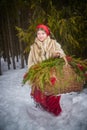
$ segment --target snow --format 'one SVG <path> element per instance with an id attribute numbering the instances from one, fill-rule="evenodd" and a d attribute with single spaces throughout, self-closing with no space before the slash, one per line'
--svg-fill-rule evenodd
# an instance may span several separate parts
<path id="1" fill-rule="evenodd" d="M 11 70 L 7 70 L 7 66 L 6 63 L 3 62 L 2 64 L 3 68 L 3 74 L 4 75 L 0 76 L 0 130 L 87 130 L 87 90 L 86 88 L 84 89 L 80 92 L 73 92 L 65 94 L 61 94 L 61 98 L 60 103 L 62 108 L 62 112 L 59 116 L 55 116 L 50 113 L 47 112 L 41 108 L 37 107 L 35 107 L 35 104 L 33 100 L 30 96 L 31 87 L 27 84 L 26 85 L 22 87 L 22 78 L 27 69 L 27 65 L 24 69 L 20 69 L 19 65 L 16 70 L 13 70 L 11 67 Z"/>

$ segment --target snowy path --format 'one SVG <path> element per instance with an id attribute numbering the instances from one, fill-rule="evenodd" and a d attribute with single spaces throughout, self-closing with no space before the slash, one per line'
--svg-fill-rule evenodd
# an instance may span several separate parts
<path id="1" fill-rule="evenodd" d="M 61 104 L 63 111 L 60 116 L 56 117 L 45 111 L 39 108 L 36 108 L 34 103 L 29 94 L 30 93 L 30 89 L 28 85 L 27 84 L 23 87 L 21 87 L 21 84 L 22 78 L 26 70 L 24 69 L 21 69 L 17 70 L 13 70 L 5 72 L 4 75 L 0 76 L 0 130 L 87 130 L 87 89 L 85 89 L 80 93 L 73 93 L 75 92 L 68 94 L 62 94 L 61 103 Z"/>

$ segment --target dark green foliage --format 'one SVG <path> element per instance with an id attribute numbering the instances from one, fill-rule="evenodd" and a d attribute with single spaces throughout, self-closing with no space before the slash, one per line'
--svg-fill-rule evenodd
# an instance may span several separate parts
<path id="1" fill-rule="evenodd" d="M 58 42 L 60 42 L 60 43 L 64 49 L 66 53 L 71 55 L 75 55 L 78 57 L 85 58 L 87 57 L 86 55 L 87 43 L 86 45 L 87 40 L 86 31 L 86 15 L 87 17 L 86 8 L 87 5 L 84 0 L 82 1 L 77 1 L 79 0 L 74 1 L 72 0 L 68 0 L 68 2 L 64 1 L 64 0 L 61 2 L 60 0 L 58 1 L 48 0 L 50 1 L 40 0 L 39 0 L 35 2 L 34 0 L 31 2 L 31 6 L 32 14 L 31 18 L 29 21 L 29 26 L 28 28 L 24 33 L 26 32 L 26 36 L 24 37 L 27 37 L 28 46 L 26 47 L 26 51 L 29 51 L 29 47 L 33 42 L 35 35 L 35 28 L 37 24 L 43 23 L 49 26 L 51 30 Z M 19 31 L 19 35 L 21 34 Z M 21 40 L 21 35 L 20 38 Z M 84 53 L 85 51 L 85 55 Z"/>

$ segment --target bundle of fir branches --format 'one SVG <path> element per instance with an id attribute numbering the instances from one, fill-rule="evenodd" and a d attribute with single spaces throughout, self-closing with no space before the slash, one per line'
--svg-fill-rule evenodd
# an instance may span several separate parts
<path id="1" fill-rule="evenodd" d="M 73 77 L 72 75 L 69 79 L 68 77 L 69 80 L 68 81 L 65 77 L 65 81 L 63 76 L 64 70 L 63 72 L 64 68 L 63 70 L 65 64 L 64 60 L 61 58 L 53 58 L 46 60 L 41 62 L 41 63 L 36 64 L 31 67 L 28 72 L 27 71 L 23 78 L 23 84 L 24 84 L 28 81 L 30 82 L 28 83 L 32 86 L 33 84 L 37 86 L 42 92 L 46 92 L 47 90 L 51 93 L 53 90 L 53 93 L 58 94 L 58 87 L 61 87 L 61 89 L 66 89 L 67 85 L 68 87 L 69 81 L 70 83 L 73 79 Z M 68 56 L 66 56 L 67 59 L 70 66 L 75 71 L 76 75 L 76 80 L 75 78 L 76 82 L 77 82 L 82 84 L 85 79 L 85 75 L 84 75 L 87 69 L 87 61 L 82 61 L 82 60 L 78 58 L 78 59 Z M 68 67 L 66 71 L 68 71 L 69 68 Z M 67 72 L 65 76 L 66 78 L 67 76 Z"/>

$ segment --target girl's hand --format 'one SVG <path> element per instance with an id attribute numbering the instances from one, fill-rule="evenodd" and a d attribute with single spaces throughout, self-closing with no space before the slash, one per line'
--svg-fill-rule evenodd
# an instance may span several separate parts
<path id="1" fill-rule="evenodd" d="M 63 58 L 65 62 L 65 66 L 68 66 L 69 65 L 67 60 L 65 56 Z"/>
<path id="2" fill-rule="evenodd" d="M 68 66 L 69 65 L 67 61 L 65 64 L 65 66 Z"/>
<path id="3" fill-rule="evenodd" d="M 53 58 L 56 58 L 60 56 L 60 53 L 57 52 L 53 54 Z"/>

